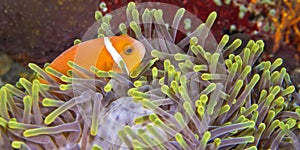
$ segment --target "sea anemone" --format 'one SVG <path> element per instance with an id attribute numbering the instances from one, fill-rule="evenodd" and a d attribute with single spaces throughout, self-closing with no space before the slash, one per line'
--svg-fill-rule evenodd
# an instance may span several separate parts
<path id="1" fill-rule="evenodd" d="M 0 149 L 119 149 L 239 149 L 300 149 L 299 138 L 300 116 L 299 100 L 296 96 L 295 89 L 285 68 L 281 67 L 282 59 L 278 58 L 274 62 L 264 61 L 257 64 L 257 60 L 263 51 L 264 43 L 260 40 L 256 41 L 250 40 L 245 47 L 241 47 L 242 41 L 238 39 L 229 44 L 229 35 L 224 35 L 219 43 L 215 43 L 208 32 L 217 16 L 214 11 L 208 16 L 207 20 L 183 38 L 176 42 L 177 30 L 186 12 L 182 7 L 176 11 L 172 24 L 166 27 L 162 9 L 153 9 L 158 3 L 146 3 L 140 6 L 130 1 L 126 10 L 127 21 L 120 24 L 118 33 L 112 32 L 116 25 L 111 22 L 114 16 L 104 16 L 99 12 L 95 13 L 97 24 L 98 37 L 109 36 L 116 34 L 128 34 L 142 42 L 148 50 L 145 59 L 135 71 L 130 74 L 102 71 L 92 66 L 87 70 L 73 62 L 67 63 L 72 69 L 65 75 L 48 66 L 43 69 L 30 62 L 29 67 L 36 72 L 37 76 L 46 80 L 49 84 L 42 84 L 38 78 L 31 82 L 24 78 L 20 78 L 19 82 L 14 86 L 8 83 L 0 89 Z M 63 83 L 57 83 L 51 76 L 59 77 Z M 83 40 L 95 37 L 88 34 Z"/>

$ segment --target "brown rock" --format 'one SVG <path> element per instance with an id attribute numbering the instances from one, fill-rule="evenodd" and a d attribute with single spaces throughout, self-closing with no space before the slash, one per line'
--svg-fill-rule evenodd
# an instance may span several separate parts
<path id="1" fill-rule="evenodd" d="M 85 32 L 94 22 L 94 13 L 98 8 L 98 1 L 92 0 L 48 0 L 44 1 L 36 0 L 24 0 L 20 1 L 10 0 L 1 0 L 0 7 L 0 51 L 3 51 L 11 56 L 12 58 L 21 62 L 25 65 L 29 62 L 34 62 L 41 65 L 52 60 L 63 51 L 73 44 L 73 40 L 82 36 Z"/>

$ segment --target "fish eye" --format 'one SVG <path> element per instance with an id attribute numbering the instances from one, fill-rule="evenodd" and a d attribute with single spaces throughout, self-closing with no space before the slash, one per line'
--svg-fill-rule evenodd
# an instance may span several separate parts
<path id="1" fill-rule="evenodd" d="M 125 50 L 125 54 L 129 55 L 130 54 L 134 51 L 133 50 L 132 48 L 128 48 Z"/>

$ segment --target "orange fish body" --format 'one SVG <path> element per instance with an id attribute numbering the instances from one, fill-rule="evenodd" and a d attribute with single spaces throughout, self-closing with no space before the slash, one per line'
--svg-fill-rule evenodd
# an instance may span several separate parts
<path id="1" fill-rule="evenodd" d="M 120 60 L 123 60 L 125 63 L 125 67 L 128 73 L 134 70 L 137 65 L 141 62 L 145 54 L 145 48 L 142 43 L 126 35 L 122 35 L 120 36 L 116 36 L 100 38 L 89 40 L 73 46 L 65 51 L 60 55 L 52 62 L 48 65 L 61 73 L 66 74 L 71 68 L 67 65 L 68 61 L 72 61 L 84 68 L 88 70 L 92 66 L 94 66 L 101 70 L 105 71 L 109 71 L 111 70 L 116 72 L 120 72 Z"/>

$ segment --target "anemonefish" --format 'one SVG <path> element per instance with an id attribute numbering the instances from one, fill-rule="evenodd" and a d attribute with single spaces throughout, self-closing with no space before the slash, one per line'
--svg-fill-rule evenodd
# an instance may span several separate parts
<path id="1" fill-rule="evenodd" d="M 128 75 L 131 72 L 139 65 L 143 58 L 145 54 L 145 48 L 143 44 L 127 35 L 118 36 L 106 37 L 89 40 L 73 46 L 65 51 L 50 63 L 49 66 L 62 73 L 67 75 L 67 71 L 71 69 L 67 64 L 68 61 L 72 61 L 84 68 L 88 70 L 92 66 L 94 66 L 101 70 L 106 71 L 110 71 L 121 72 L 121 65 L 120 63 L 122 59 L 125 64 L 125 68 Z"/>

